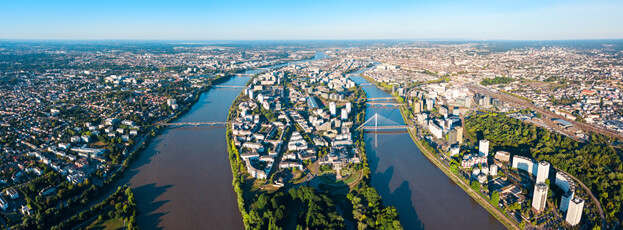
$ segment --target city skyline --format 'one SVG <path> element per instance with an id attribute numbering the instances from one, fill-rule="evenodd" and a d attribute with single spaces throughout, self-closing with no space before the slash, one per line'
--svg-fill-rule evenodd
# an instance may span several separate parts
<path id="1" fill-rule="evenodd" d="M 100 3 L 72 1 L 54 2 L 41 1 L 15 2 L 5 2 L 0 10 L 0 39 L 67 40 L 369 40 L 382 39 L 415 40 L 554 40 L 611 39 L 623 38 L 623 29 L 619 25 L 623 15 L 617 13 L 623 9 L 623 3 L 614 1 L 593 1 L 589 2 L 573 1 L 517 1 L 505 2 L 479 1 L 467 3 L 452 1 L 388 1 L 384 2 L 364 1 L 354 2 L 350 1 L 332 2 L 327 1 L 299 2 L 270 1 L 266 2 L 240 1 L 233 3 L 189 1 L 179 2 L 155 1 L 137 1 L 130 3 L 116 1 Z"/>

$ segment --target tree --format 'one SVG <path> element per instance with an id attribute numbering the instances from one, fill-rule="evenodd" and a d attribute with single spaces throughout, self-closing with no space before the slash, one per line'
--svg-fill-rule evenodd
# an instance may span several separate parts
<path id="1" fill-rule="evenodd" d="M 498 207 L 499 203 L 499 198 L 500 200 L 499 193 L 497 191 L 493 191 L 492 195 L 491 193 L 491 199 L 490 197 L 491 204 L 492 204 L 496 207 Z"/>
<path id="2" fill-rule="evenodd" d="M 478 192 L 480 189 L 480 183 L 479 183 L 476 181 L 472 181 L 470 184 L 470 186 L 473 190 Z"/>

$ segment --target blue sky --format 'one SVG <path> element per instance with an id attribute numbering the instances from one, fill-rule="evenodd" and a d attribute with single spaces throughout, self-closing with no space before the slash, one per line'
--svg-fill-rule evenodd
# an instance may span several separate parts
<path id="1" fill-rule="evenodd" d="M 340 0 L 309 0 L 277 1 L 273 0 L 217 1 L 172 0 L 168 1 L 152 0 L 107 0 L 98 1 L 88 0 L 74 1 L 52 0 L 0 0 L 0 39 L 111 39 L 148 40 L 274 40 L 409 39 L 531 40 L 592 39 L 623 38 L 623 1 L 587 0 L 583 1 L 535 0 L 460 1 L 444 0 L 430 1 L 414 0 L 406 1 L 394 0 L 360 1 Z"/>

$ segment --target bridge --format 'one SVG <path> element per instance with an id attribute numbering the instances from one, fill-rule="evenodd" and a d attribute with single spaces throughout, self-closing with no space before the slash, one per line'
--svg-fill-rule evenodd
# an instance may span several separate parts
<path id="1" fill-rule="evenodd" d="M 364 83 L 360 84 L 360 86 L 374 86 L 374 84 L 372 83 Z"/>
<path id="2" fill-rule="evenodd" d="M 188 125 L 195 126 L 205 125 L 216 126 L 224 126 L 228 124 L 230 122 L 178 122 L 174 123 L 163 123 L 159 125 L 174 126 L 184 126 Z"/>
<path id="3" fill-rule="evenodd" d="M 252 77 L 256 74 L 246 74 L 238 73 L 240 74 L 236 74 L 236 76 L 243 77 Z"/>
<path id="4" fill-rule="evenodd" d="M 390 102 L 366 102 L 367 105 L 372 106 L 382 106 L 382 107 L 397 106 L 395 107 L 399 106 L 404 105 L 400 103 Z"/>
<path id="5" fill-rule="evenodd" d="M 414 127 L 412 126 L 401 124 L 376 113 L 374 115 L 357 128 L 357 130 L 368 130 L 372 129 L 376 131 L 377 130 L 389 130 L 406 129 Z"/>
<path id="6" fill-rule="evenodd" d="M 377 97 L 373 98 L 367 98 L 368 101 L 373 101 L 388 100 L 393 100 L 396 98 L 392 97 Z"/>
<path id="7" fill-rule="evenodd" d="M 245 88 L 245 86 L 228 85 L 227 85 L 215 85 L 214 88 Z"/>

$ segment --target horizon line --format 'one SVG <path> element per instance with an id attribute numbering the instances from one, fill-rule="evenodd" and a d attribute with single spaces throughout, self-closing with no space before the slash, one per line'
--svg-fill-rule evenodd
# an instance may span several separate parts
<path id="1" fill-rule="evenodd" d="M 0 41 L 50 41 L 48 42 L 55 41 L 137 41 L 160 42 L 270 42 L 300 42 L 323 41 L 401 41 L 412 41 L 416 42 L 420 41 L 427 42 L 439 42 L 443 41 L 460 42 L 528 42 L 551 41 L 591 41 L 614 40 L 623 40 L 623 37 L 619 38 L 587 38 L 565 39 L 472 39 L 464 38 L 466 39 L 456 38 L 419 38 L 415 39 L 405 38 L 382 38 L 368 39 L 364 38 L 348 39 L 126 39 L 122 38 L 118 39 L 58 39 L 51 38 L 49 39 L 31 38 L 0 38 Z"/>

